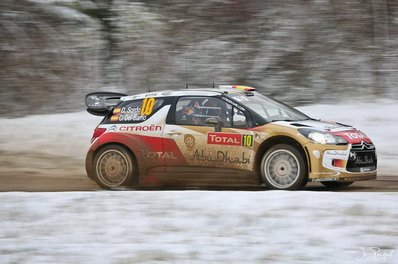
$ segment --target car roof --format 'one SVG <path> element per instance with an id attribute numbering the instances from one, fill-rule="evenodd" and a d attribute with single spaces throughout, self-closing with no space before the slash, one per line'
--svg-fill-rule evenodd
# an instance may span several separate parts
<path id="1" fill-rule="evenodd" d="M 122 97 L 120 99 L 123 101 L 127 101 L 137 99 L 141 99 L 151 97 L 172 97 L 177 96 L 175 97 L 182 96 L 215 96 L 223 94 L 234 93 L 242 93 L 245 91 L 234 89 L 228 86 L 221 86 L 218 88 L 192 88 L 175 90 L 171 90 L 157 91 L 144 93 Z"/>

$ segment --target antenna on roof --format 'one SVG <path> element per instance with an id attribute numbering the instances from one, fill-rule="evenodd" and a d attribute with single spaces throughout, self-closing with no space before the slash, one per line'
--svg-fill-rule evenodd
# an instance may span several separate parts
<path id="1" fill-rule="evenodd" d="M 186 77 L 185 75 L 186 81 L 186 89 L 188 89 L 188 79 L 187 66 L 187 56 L 186 59 Z"/>
<path id="2" fill-rule="evenodd" d="M 149 86 L 149 81 L 147 80 L 146 79 L 148 92 L 151 92 Z"/>

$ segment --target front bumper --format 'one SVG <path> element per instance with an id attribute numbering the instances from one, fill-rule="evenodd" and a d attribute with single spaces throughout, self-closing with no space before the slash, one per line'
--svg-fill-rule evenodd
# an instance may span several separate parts
<path id="1" fill-rule="evenodd" d="M 366 144 L 366 146 L 362 144 L 352 145 L 350 144 L 342 146 L 334 145 L 323 145 L 310 143 L 305 146 L 306 147 L 309 163 L 309 181 L 316 182 L 333 181 L 346 182 L 377 179 L 377 160 L 376 151 L 373 145 Z"/>

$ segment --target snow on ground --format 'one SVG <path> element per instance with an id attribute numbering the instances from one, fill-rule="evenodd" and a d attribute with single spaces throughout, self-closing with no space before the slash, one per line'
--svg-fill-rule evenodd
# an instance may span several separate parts
<path id="1" fill-rule="evenodd" d="M 398 263 L 398 226 L 397 193 L 350 193 L 261 191 L 257 192 L 235 191 L 143 191 L 111 192 L 99 191 L 95 192 L 44 193 L 0 193 L 0 263 L 7 263 L 283 263 Z"/>
<path id="2" fill-rule="evenodd" d="M 79 112 L 74 113 L 47 115 L 34 115 L 21 118 L 11 119 L 0 119 L 2 126 L 0 133 L 0 150 L 10 152 L 47 154 L 78 158 L 83 160 L 90 145 L 91 137 L 94 129 L 103 118 L 91 115 L 86 112 Z"/>
<path id="3" fill-rule="evenodd" d="M 91 115 L 86 112 L 51 115 L 35 115 L 22 118 L 12 119 L 0 119 L 2 126 L 0 133 L 0 152 L 33 153 L 73 157 L 79 160 L 83 160 L 90 143 L 92 132 L 96 125 L 101 121 L 101 117 Z M 312 105 L 303 107 L 299 107 L 300 110 L 314 118 L 319 118 L 337 121 L 352 125 L 362 130 L 372 138 L 377 148 L 379 163 L 379 175 L 397 176 L 398 164 L 395 160 L 398 155 L 398 105 L 396 101 L 388 100 L 379 100 L 375 102 L 367 102 L 345 103 L 325 105 Z"/>

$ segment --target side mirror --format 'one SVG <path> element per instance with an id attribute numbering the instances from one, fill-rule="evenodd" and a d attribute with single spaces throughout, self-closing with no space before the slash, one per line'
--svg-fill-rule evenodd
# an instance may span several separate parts
<path id="1" fill-rule="evenodd" d="M 223 126 L 223 122 L 219 119 L 214 117 L 210 117 L 212 118 L 209 118 L 205 120 L 205 124 L 210 125 L 215 127 L 215 132 L 221 132 L 222 126 Z"/>
<path id="2" fill-rule="evenodd" d="M 101 116 L 105 116 L 110 113 L 110 112 L 113 108 L 114 107 L 120 103 L 120 98 L 128 95 L 124 94 L 111 92 L 96 92 L 94 93 L 86 94 L 85 103 L 87 107 L 87 111 L 91 114 Z"/>

